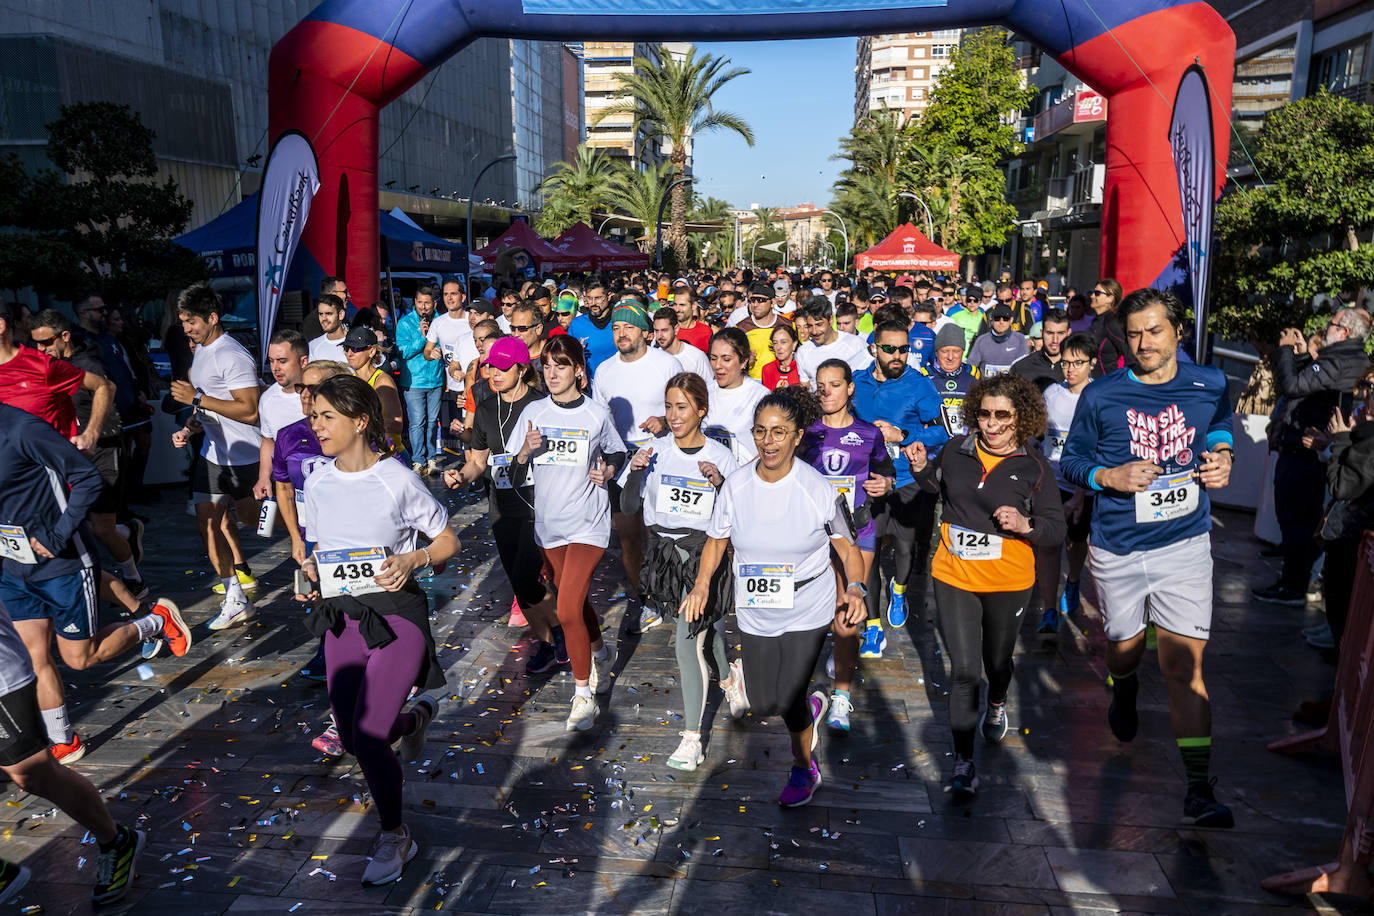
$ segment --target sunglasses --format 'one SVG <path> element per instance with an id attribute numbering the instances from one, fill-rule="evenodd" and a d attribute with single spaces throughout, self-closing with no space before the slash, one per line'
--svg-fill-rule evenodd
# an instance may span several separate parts
<path id="1" fill-rule="evenodd" d="M 37 347 L 45 347 L 52 344 L 57 339 L 56 335 L 44 339 L 40 339 L 35 337 L 31 337 L 31 342 Z"/>
<path id="2" fill-rule="evenodd" d="M 319 386 L 319 384 L 312 385 L 302 384 L 298 385 L 300 389 L 313 398 L 316 390 Z"/>
<path id="3" fill-rule="evenodd" d="M 772 298 L 762 297 L 756 297 L 752 296 L 748 298 L 748 302 L 753 303 L 767 303 L 772 301 Z"/>
<path id="4" fill-rule="evenodd" d="M 911 349 L 910 344 L 897 345 L 883 344 L 876 344 L 877 348 L 882 352 L 889 355 L 896 354 L 908 354 Z"/>
<path id="5" fill-rule="evenodd" d="M 1090 292 L 1090 296 L 1095 297 L 1108 295 L 1105 291 L 1094 289 Z"/>
<path id="6" fill-rule="evenodd" d="M 345 348 L 347 352 L 354 353 L 362 353 L 372 348 L 372 345 L 368 345 L 364 346 L 346 346 Z"/>
<path id="7" fill-rule="evenodd" d="M 1015 418 L 1015 410 L 997 409 L 980 409 L 976 412 L 979 420 L 987 420 L 994 419 L 1005 422 Z"/>
<path id="8" fill-rule="evenodd" d="M 1011 322 L 1012 318 L 1009 316 L 995 316 L 991 318 L 991 322 Z"/>
<path id="9" fill-rule="evenodd" d="M 522 333 L 530 331 L 540 327 L 540 325 L 519 325 L 511 324 L 510 327 L 513 332 Z"/>

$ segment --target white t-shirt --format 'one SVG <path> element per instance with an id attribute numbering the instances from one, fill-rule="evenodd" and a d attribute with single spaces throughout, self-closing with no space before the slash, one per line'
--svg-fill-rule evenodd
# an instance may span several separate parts
<path id="1" fill-rule="evenodd" d="M 603 547 L 609 544 L 610 520 L 609 496 L 606 487 L 594 485 L 587 476 L 590 468 L 604 453 L 623 452 L 625 448 L 613 424 L 609 410 L 600 402 L 583 397 L 573 406 L 560 405 L 549 397 L 527 404 L 517 420 L 506 443 L 506 452 L 514 456 L 523 446 L 530 422 L 547 436 L 554 428 L 573 432 L 564 441 L 576 441 L 583 458 L 577 466 L 542 464 L 540 458 L 552 451 L 548 439 L 543 451 L 532 456 L 527 472 L 533 480 L 535 491 L 535 541 L 542 547 L 555 547 L 574 542 Z"/>
<path id="2" fill-rule="evenodd" d="M 1057 383 L 1049 386 L 1043 394 L 1048 416 L 1047 431 L 1042 444 L 1043 453 L 1053 469 L 1059 486 L 1063 489 L 1071 491 L 1075 489 L 1075 485 L 1067 481 L 1063 475 L 1060 466 L 1060 459 L 1062 452 L 1080 395 L 1072 393 L 1065 383 Z"/>
<path id="3" fill-rule="evenodd" d="M 833 621 L 837 599 L 835 577 L 830 566 L 830 536 L 827 523 L 843 531 L 837 498 L 831 484 L 817 471 L 797 457 L 790 472 L 780 481 L 770 484 L 758 476 L 755 464 L 745 465 L 728 477 L 719 492 L 707 534 L 713 538 L 729 538 L 734 548 L 733 571 L 736 577 L 736 614 L 741 630 L 752 635 L 770 637 L 781 633 L 817 629 Z M 741 606 L 745 597 L 737 586 L 742 566 L 792 564 L 793 604 L 792 608 L 750 608 Z M 798 589 L 796 585 L 815 576 L 815 580 Z"/>
<path id="4" fill-rule="evenodd" d="M 300 393 L 286 393 L 279 383 L 274 383 L 261 393 L 259 401 L 259 430 L 263 438 L 275 439 L 277 431 L 303 418 Z"/>
<path id="5" fill-rule="evenodd" d="M 227 333 L 222 333 L 212 344 L 196 347 L 189 376 L 192 385 L 209 397 L 232 400 L 232 391 L 251 388 L 257 390 L 259 382 L 258 372 L 251 354 Z M 218 466 L 240 466 L 258 463 L 261 436 L 256 426 L 230 419 L 209 411 L 200 411 L 198 417 L 204 422 L 205 436 L 201 455 Z"/>
<path id="6" fill-rule="evenodd" d="M 642 442 L 652 437 L 638 427 L 650 417 L 664 415 L 664 399 L 667 383 L 673 376 L 683 371 L 682 363 L 674 356 L 650 346 L 638 360 L 626 362 L 619 353 L 605 360 L 596 368 L 593 380 L 593 397 L 609 409 L 615 428 L 627 447 L 634 443 Z"/>
<path id="7" fill-rule="evenodd" d="M 732 327 L 737 325 L 749 315 L 747 305 L 738 305 L 727 318 L 726 325 Z"/>
<path id="8" fill-rule="evenodd" d="M 341 471 L 333 461 L 314 470 L 304 481 L 304 524 L 307 540 L 316 542 L 321 551 L 382 546 L 389 547 L 396 555 L 416 549 L 417 531 L 432 540 L 440 535 L 448 525 L 449 512 L 430 492 L 416 474 L 399 461 L 391 458 L 381 458 L 369 469 L 352 472 Z M 357 511 L 361 503 L 366 503 L 367 511 Z"/>
<path id="9" fill-rule="evenodd" d="M 654 454 L 642 475 L 643 518 L 645 525 L 658 525 L 665 528 L 706 531 L 711 518 L 711 513 L 684 512 L 680 514 L 665 514 L 658 511 L 660 490 L 666 486 L 663 481 L 664 476 L 686 478 L 691 484 L 683 489 L 700 488 L 701 484 L 711 486 L 699 469 L 698 462 L 714 463 L 723 477 L 728 477 L 739 467 L 730 449 L 708 437 L 703 446 L 693 454 L 684 453 L 674 437 L 668 436 L 652 444 Z"/>
<path id="10" fill-rule="evenodd" d="M 447 391 L 461 391 L 464 386 L 464 378 L 454 378 L 448 371 L 449 364 L 455 361 L 465 370 L 469 363 L 479 355 L 467 317 L 466 313 L 461 317 L 456 317 L 451 313 L 444 313 L 435 317 L 430 323 L 426 337 L 427 341 L 437 344 L 442 356 Z"/>
<path id="11" fill-rule="evenodd" d="M 758 381 L 746 376 L 740 385 L 732 389 L 723 389 L 712 380 L 709 384 L 709 403 L 708 412 L 703 422 L 703 429 L 707 435 L 729 443 L 737 462 L 742 465 L 758 457 L 752 434 L 755 407 L 760 400 L 768 394 L 768 390 Z"/>
<path id="12" fill-rule="evenodd" d="M 845 361 L 856 374 L 872 365 L 874 360 L 862 338 L 854 334 L 838 333 L 835 342 L 820 346 L 809 340 L 802 344 L 796 351 L 796 360 L 801 381 L 808 384 L 814 381 L 816 371 L 820 364 L 829 359 L 840 359 Z"/>
<path id="13" fill-rule="evenodd" d="M 680 350 L 676 353 L 668 354 L 678 359 L 683 371 L 695 373 L 703 379 L 709 387 L 714 377 L 707 355 L 696 347 L 679 340 Z"/>
<path id="14" fill-rule="evenodd" d="M 310 361 L 321 360 L 330 360 L 339 362 L 347 365 L 346 354 L 344 346 L 346 334 L 333 341 L 325 335 L 321 335 L 308 342 L 308 353 Z"/>

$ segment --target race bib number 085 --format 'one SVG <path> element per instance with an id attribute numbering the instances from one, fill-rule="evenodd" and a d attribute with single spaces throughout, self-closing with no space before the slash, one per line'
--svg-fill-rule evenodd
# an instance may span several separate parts
<path id="1" fill-rule="evenodd" d="M 1145 491 L 1135 494 L 1136 522 L 1141 523 L 1157 523 L 1191 515 L 1197 510 L 1199 502 L 1199 486 L 1191 471 L 1156 479 Z"/>
<path id="2" fill-rule="evenodd" d="M 532 464 L 566 467 L 589 467 L 589 432 L 584 429 L 550 428 L 541 427 L 540 432 L 544 439 L 544 452 L 533 459 Z"/>
<path id="3" fill-rule="evenodd" d="M 386 590 L 375 582 L 375 578 L 381 571 L 382 564 L 391 551 L 384 547 L 363 548 L 316 551 L 315 556 L 320 582 L 320 593 L 323 598 L 339 597 L 345 595 L 354 596 L 381 592 Z"/>
<path id="4" fill-rule="evenodd" d="M 740 567 L 736 582 L 736 605 L 740 607 L 789 609 L 793 607 L 794 597 L 793 566 L 789 564 L 779 565 L 748 564 Z"/>

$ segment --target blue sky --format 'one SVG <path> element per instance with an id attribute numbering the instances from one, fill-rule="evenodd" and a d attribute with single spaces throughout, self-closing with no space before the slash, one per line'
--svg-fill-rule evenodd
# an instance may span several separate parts
<path id="1" fill-rule="evenodd" d="M 809 201 L 825 207 L 842 163 L 828 158 L 838 150 L 838 139 L 852 127 L 856 38 L 755 42 L 715 42 L 699 44 L 701 51 L 728 58 L 753 72 L 729 82 L 715 97 L 716 104 L 743 117 L 755 131 L 755 145 L 751 148 L 733 132 L 714 132 L 695 139 L 694 170 L 698 177 L 697 194 L 723 199 L 740 208 L 755 203 L 769 207 L 790 206 Z"/>

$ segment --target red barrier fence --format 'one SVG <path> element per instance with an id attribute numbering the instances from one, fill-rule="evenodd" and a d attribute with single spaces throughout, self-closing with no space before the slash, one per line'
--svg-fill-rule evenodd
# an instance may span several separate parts
<path id="1" fill-rule="evenodd" d="M 1371 851 L 1374 846 L 1374 670 L 1370 669 L 1374 658 L 1374 532 L 1366 532 L 1362 542 L 1346 627 L 1342 639 L 1333 700 L 1327 725 L 1322 729 L 1270 743 L 1269 750 L 1287 754 L 1316 750 L 1336 751 L 1340 754 L 1348 811 L 1344 836 L 1337 861 L 1267 878 L 1260 883 L 1267 890 L 1280 893 L 1330 892 L 1371 898 Z"/>

